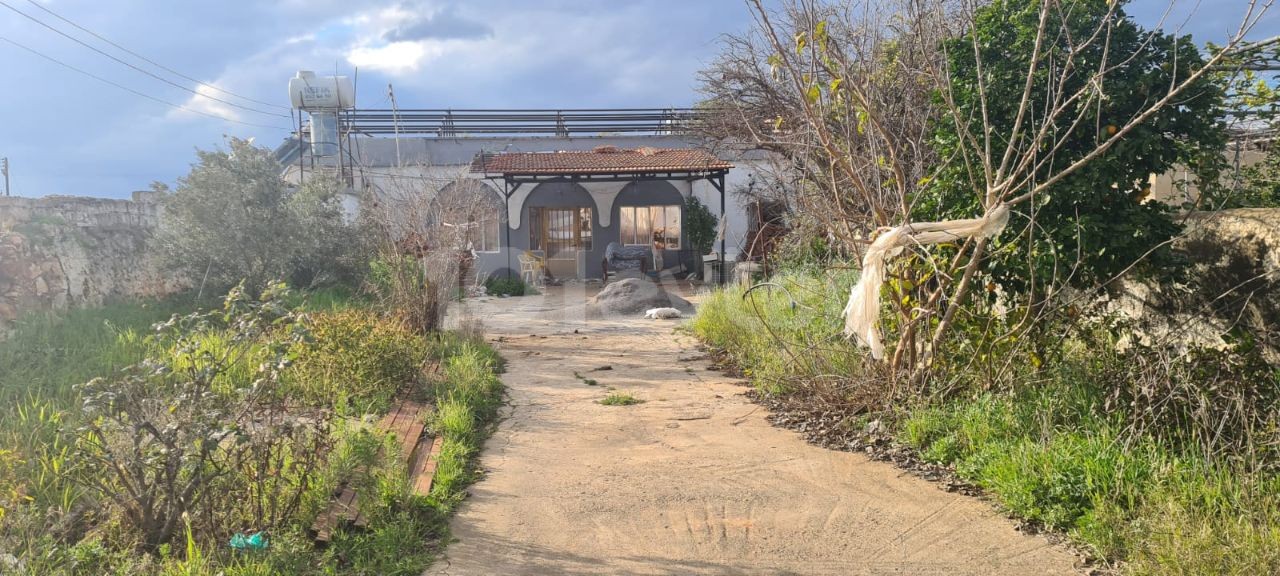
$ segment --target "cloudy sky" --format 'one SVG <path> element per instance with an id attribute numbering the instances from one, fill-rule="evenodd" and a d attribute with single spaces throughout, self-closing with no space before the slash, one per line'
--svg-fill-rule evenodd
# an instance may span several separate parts
<path id="1" fill-rule="evenodd" d="M 218 2 L 175 0 L 0 0 L 0 156 L 10 157 L 13 194 L 28 196 L 59 194 L 124 197 L 156 180 L 168 183 L 188 171 L 196 148 L 216 148 L 226 135 L 255 138 L 257 143 L 274 148 L 289 132 L 287 81 L 298 69 L 350 75 L 358 67 L 358 106 L 387 107 L 386 86 L 392 82 L 401 108 L 550 108 L 687 106 L 696 100 L 694 73 L 716 55 L 718 35 L 748 29 L 752 20 L 742 0 L 389 0 L 355 1 L 345 0 L 222 0 Z M 1223 38 L 1248 0 L 1179 0 L 1165 27 L 1185 26 L 1198 42 Z M 1128 10 L 1149 27 L 1160 20 L 1165 0 L 1136 0 Z M 55 32 L 52 27 L 169 81 L 130 68 Z M 178 76 L 119 51 L 95 34 L 182 75 Z M 1258 34 L 1280 32 L 1280 15 L 1272 14 Z M 54 60 L 99 77 L 93 79 Z"/>

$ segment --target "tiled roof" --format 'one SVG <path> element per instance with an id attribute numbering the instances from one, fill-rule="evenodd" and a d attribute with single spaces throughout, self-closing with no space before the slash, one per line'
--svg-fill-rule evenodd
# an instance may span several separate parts
<path id="1" fill-rule="evenodd" d="M 650 148 L 623 149 L 605 146 L 591 151 L 518 152 L 478 155 L 472 164 L 471 171 L 494 174 L 602 174 L 668 172 L 701 172 L 732 169 L 733 165 L 701 149 Z"/>

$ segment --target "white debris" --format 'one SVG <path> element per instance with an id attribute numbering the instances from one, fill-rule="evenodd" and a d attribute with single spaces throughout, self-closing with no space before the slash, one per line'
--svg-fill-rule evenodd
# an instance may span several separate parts
<path id="1" fill-rule="evenodd" d="M 682 315 L 679 309 L 667 307 L 660 308 L 655 308 L 647 310 L 644 317 L 651 319 L 671 319 L 680 318 Z"/>
<path id="2" fill-rule="evenodd" d="M 998 235 L 1008 222 L 1009 206 L 1002 204 L 993 208 L 982 218 L 908 224 L 889 229 L 875 240 L 864 254 L 861 276 L 851 290 L 848 302 L 843 312 L 846 324 L 844 331 L 845 337 L 855 337 L 860 343 L 869 347 L 873 358 L 881 360 L 885 354 L 878 327 L 880 300 L 880 290 L 884 280 L 888 259 L 898 255 L 906 246 L 932 244 L 955 241 L 971 237 L 992 237 Z"/>

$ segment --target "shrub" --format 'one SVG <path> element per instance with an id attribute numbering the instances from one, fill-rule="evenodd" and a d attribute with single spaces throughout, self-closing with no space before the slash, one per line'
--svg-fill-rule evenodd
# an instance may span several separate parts
<path id="1" fill-rule="evenodd" d="M 398 317 L 412 330 L 423 335 L 437 331 L 443 318 L 450 295 L 456 287 L 454 276 L 447 271 L 435 270 L 431 268 L 440 268 L 440 254 L 432 254 L 437 262 L 429 262 L 427 258 L 418 258 L 401 254 L 391 256 L 385 255 L 371 262 L 368 283 L 370 290 L 380 302 L 383 309 Z"/>
<path id="2" fill-rule="evenodd" d="M 308 428 L 324 425 L 320 419 L 305 425 L 283 413 L 279 384 L 288 346 L 305 338 L 293 314 L 277 305 L 282 286 L 266 290 L 261 301 L 249 300 L 239 288 L 229 293 L 223 313 L 196 313 L 171 320 L 158 328 L 174 340 L 167 354 L 154 354 L 112 377 L 92 380 L 82 387 L 87 420 L 77 436 L 74 479 L 99 502 L 112 502 L 125 526 L 138 537 L 140 548 L 154 553 L 173 538 L 189 516 L 205 522 L 209 534 L 218 534 L 220 509 L 206 506 L 207 497 L 220 494 L 213 486 L 229 469 L 242 473 L 257 505 L 271 498 L 272 511 L 260 508 L 248 514 L 256 526 L 269 526 L 288 516 L 292 510 L 275 510 L 283 469 L 249 471 L 254 464 L 271 462 L 270 457 L 283 452 L 295 457 L 317 453 L 312 442 L 296 447 L 299 440 L 322 435 Z M 253 377 L 229 381 L 228 370 L 261 351 Z M 213 347 L 200 337 L 213 330 L 225 330 L 225 339 Z M 237 498 L 226 498 L 220 503 L 231 506 L 245 501 Z M 272 486 L 258 492 L 264 482 Z"/>
<path id="3" fill-rule="evenodd" d="M 1195 448 L 1218 457 L 1280 469 L 1280 371 L 1264 362 L 1257 350 L 1239 346 L 1221 350 L 1197 349 L 1184 351 L 1138 346 L 1117 356 L 1104 374 L 1111 390 L 1107 407 L 1125 414 L 1135 429 L 1178 445 Z"/>
<path id="4" fill-rule="evenodd" d="M 289 392 L 313 406 L 350 407 L 358 413 L 371 412 L 385 412 L 398 389 L 410 390 L 422 380 L 421 370 L 429 348 L 425 338 L 411 332 L 399 323 L 381 318 L 371 310 L 345 310 L 311 315 L 307 322 L 309 340 L 294 345 L 292 355 L 295 366 L 287 378 Z"/>
<path id="5" fill-rule="evenodd" d="M 713 249 L 717 229 L 718 219 L 696 196 L 690 195 L 685 202 L 684 211 L 684 232 L 688 241 L 688 246 L 694 250 L 696 254 L 700 255 L 708 253 Z"/>
<path id="6" fill-rule="evenodd" d="M 532 286 L 525 283 L 522 279 L 513 277 L 509 278 L 505 277 L 491 276 L 484 281 L 487 294 L 495 296 L 517 296 L 534 295 L 538 294 L 537 290 Z"/>
<path id="7" fill-rule="evenodd" d="M 251 142 L 233 138 L 228 141 L 228 150 L 197 151 L 198 160 L 189 174 L 179 179 L 176 190 L 164 196 L 164 212 L 156 239 L 166 262 L 173 268 L 184 270 L 197 282 L 208 281 L 210 287 L 228 288 L 243 280 L 252 294 L 274 279 L 287 279 L 296 286 L 317 286 L 337 280 L 351 280 L 360 274 L 370 252 L 361 229 L 345 224 L 339 195 L 340 183 L 332 178 L 309 178 L 305 185 L 295 188 L 280 177 L 280 166 L 268 149 L 253 146 Z"/>

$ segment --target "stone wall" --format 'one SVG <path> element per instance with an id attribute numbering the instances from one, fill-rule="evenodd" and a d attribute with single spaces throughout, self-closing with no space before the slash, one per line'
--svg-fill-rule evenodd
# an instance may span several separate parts
<path id="1" fill-rule="evenodd" d="M 148 246 L 158 221 L 159 207 L 151 193 L 138 192 L 132 201 L 62 196 L 39 198 L 0 197 L 0 333 L 23 313 L 35 310 L 51 310 L 100 305 L 105 302 L 129 298 L 160 296 L 184 289 L 189 283 L 163 271 Z"/>
<path id="2" fill-rule="evenodd" d="M 1188 263 L 1185 273 L 1177 281 L 1160 284 L 1136 278 L 1127 278 L 1117 284 L 1108 308 L 1136 321 L 1146 343 L 1169 343 L 1184 347 L 1200 346 L 1219 347 L 1248 340 L 1260 347 L 1264 358 L 1273 365 L 1280 366 L 1280 209 L 1253 208 L 1191 214 L 1186 223 L 1186 233 L 1173 243 L 1174 252 Z"/>

